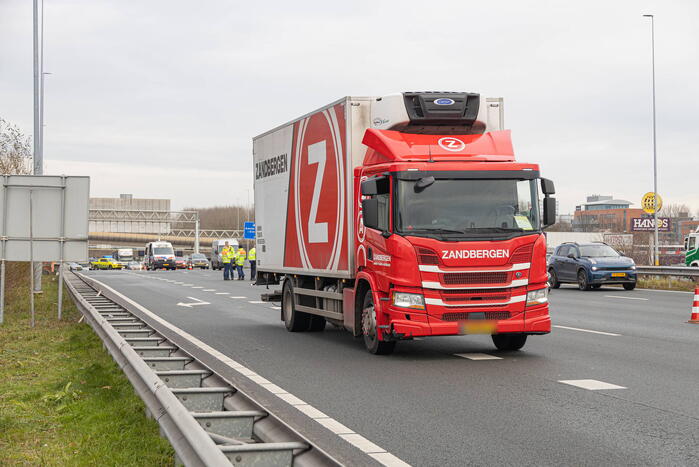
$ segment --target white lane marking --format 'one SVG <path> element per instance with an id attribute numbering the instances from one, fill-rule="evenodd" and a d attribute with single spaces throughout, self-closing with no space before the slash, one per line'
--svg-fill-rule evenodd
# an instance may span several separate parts
<path id="1" fill-rule="evenodd" d="M 355 432 L 345 426 L 339 422 L 331 418 L 321 418 L 317 419 L 318 423 L 319 423 L 331 431 L 335 434 L 350 434 Z"/>
<path id="2" fill-rule="evenodd" d="M 256 376 L 250 376 L 249 378 L 253 381 L 257 383 L 262 385 L 267 384 L 271 384 L 271 382 L 265 378 L 259 375 L 254 375 Z"/>
<path id="3" fill-rule="evenodd" d="M 303 404 L 301 405 L 296 405 L 295 408 L 302 412 L 312 419 L 329 418 L 328 416 L 316 408 L 308 404 Z"/>
<path id="4" fill-rule="evenodd" d="M 203 289 L 204 292 L 215 292 L 215 289 Z"/>
<path id="5" fill-rule="evenodd" d="M 281 310 L 282 308 L 278 306 L 272 306 L 271 309 L 277 310 Z"/>
<path id="6" fill-rule="evenodd" d="M 472 360 L 499 360 L 503 358 L 483 353 L 460 353 L 453 356 L 455 356 Z"/>
<path id="7" fill-rule="evenodd" d="M 408 464 L 392 454 L 387 452 L 382 453 L 370 453 L 369 455 L 380 463 L 388 467 L 410 467 L 410 464 Z"/>
<path id="8" fill-rule="evenodd" d="M 267 302 L 259 301 L 249 301 L 249 303 L 254 304 L 263 304 Z"/>
<path id="9" fill-rule="evenodd" d="M 146 308 L 112 288 L 97 280 L 93 281 L 126 301 L 146 315 L 185 339 L 244 376 L 251 377 L 261 376 L 236 361 L 158 316 Z M 382 464 L 388 466 L 410 466 L 398 458 L 360 435 L 351 431 L 338 435 L 375 459 Z M 283 389 L 273 383 L 259 385 L 293 406 L 306 406 L 301 411 L 309 417 L 332 431 L 328 426 L 334 423 L 341 425 L 335 420 L 319 411 L 311 412 L 309 408 L 313 407 L 297 397 L 287 392 L 277 392 Z M 322 418 L 312 418 L 309 414 L 317 415 L 324 414 Z"/>
<path id="10" fill-rule="evenodd" d="M 235 299 L 244 299 L 248 297 L 240 296 L 232 296 L 228 298 Z"/>
<path id="11" fill-rule="evenodd" d="M 192 288 L 197 289 L 203 289 L 203 287 L 201 286 L 192 286 Z"/>
<path id="12" fill-rule="evenodd" d="M 216 295 L 228 295 L 231 293 L 227 292 L 217 292 Z"/>
<path id="13" fill-rule="evenodd" d="M 343 434 L 339 436 L 352 444 L 361 450 L 366 453 L 381 453 L 386 451 L 381 448 L 367 439 L 360 435 L 355 433 L 350 434 Z"/>
<path id="14" fill-rule="evenodd" d="M 189 284 L 183 283 L 182 286 L 188 287 L 193 285 L 194 284 Z"/>
<path id="15" fill-rule="evenodd" d="M 557 325 L 553 325 L 552 327 L 569 330 L 598 334 L 610 336 L 622 336 L 620 335 L 622 334 L 599 331 L 592 330 L 572 327 Z"/>
<path id="16" fill-rule="evenodd" d="M 181 282 L 177 281 L 179 282 L 175 282 L 173 283 L 177 285 L 181 285 L 184 283 L 182 282 Z"/>
<path id="17" fill-rule="evenodd" d="M 269 383 L 265 384 L 260 385 L 269 391 L 273 394 L 278 394 L 287 393 L 285 392 L 287 391 L 273 383 Z"/>
<path id="18" fill-rule="evenodd" d="M 590 379 L 585 379 L 581 380 L 560 380 L 557 382 L 578 387 L 589 390 L 598 390 L 621 389 L 628 389 L 625 387 L 621 386 L 596 380 Z"/>
<path id="19" fill-rule="evenodd" d="M 646 301 L 650 300 L 648 298 L 632 297 L 623 296 L 613 295 L 604 295 L 604 297 L 611 298 L 623 299 L 632 300 L 637 300 Z"/>

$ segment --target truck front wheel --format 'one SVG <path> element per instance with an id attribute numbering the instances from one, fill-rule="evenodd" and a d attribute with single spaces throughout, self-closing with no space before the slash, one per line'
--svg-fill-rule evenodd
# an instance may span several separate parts
<path id="1" fill-rule="evenodd" d="M 391 354 L 394 350 L 396 342 L 394 341 L 387 342 L 381 340 L 378 332 L 375 308 L 371 288 L 366 293 L 363 301 L 362 314 L 362 329 L 365 346 L 372 354 L 383 355 Z"/>
<path id="2" fill-rule="evenodd" d="M 311 315 L 296 310 L 295 306 L 293 288 L 290 281 L 288 280 L 284 283 L 282 302 L 282 311 L 285 324 L 288 331 L 293 332 L 308 331 L 311 323 Z"/>
<path id="3" fill-rule="evenodd" d="M 527 334 L 497 334 L 491 336 L 494 344 L 498 350 L 507 351 L 514 351 L 519 350 L 525 345 L 527 338 Z"/>

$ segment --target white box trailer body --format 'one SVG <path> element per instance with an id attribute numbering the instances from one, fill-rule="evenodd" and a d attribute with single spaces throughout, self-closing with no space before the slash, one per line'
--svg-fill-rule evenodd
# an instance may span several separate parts
<path id="1" fill-rule="evenodd" d="M 381 97 L 345 97 L 317 110 L 253 138 L 254 203 L 257 234 L 256 245 L 259 271 L 287 274 L 303 274 L 352 279 L 355 273 L 354 233 L 360 220 L 356 219 L 353 198 L 354 169 L 363 163 L 367 148 L 361 143 L 367 128 L 401 130 L 412 123 L 406 109 L 406 94 L 399 93 Z M 488 131 L 503 129 L 503 103 L 501 98 L 481 98 L 477 121 Z"/>

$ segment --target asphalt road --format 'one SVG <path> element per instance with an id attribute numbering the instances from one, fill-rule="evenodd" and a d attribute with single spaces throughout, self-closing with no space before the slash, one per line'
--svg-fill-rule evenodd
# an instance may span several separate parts
<path id="1" fill-rule="evenodd" d="M 399 343 L 393 356 L 374 356 L 365 351 L 361 341 L 330 326 L 322 333 L 287 333 L 273 304 L 258 302 L 264 287 L 253 287 L 249 282 L 223 281 L 220 271 L 90 271 L 92 275 L 177 326 L 282 387 L 414 466 L 509 465 L 699 465 L 699 325 L 688 324 L 692 294 L 610 288 L 582 292 L 568 285 L 553 291 L 550 297 L 554 329 L 549 336 L 531 336 L 522 352 L 497 352 L 488 336 L 441 337 Z M 616 385 L 611 389 L 591 389 L 605 384 Z M 561 381 L 594 380 L 570 385 Z M 206 305 L 181 306 L 201 301 Z"/>

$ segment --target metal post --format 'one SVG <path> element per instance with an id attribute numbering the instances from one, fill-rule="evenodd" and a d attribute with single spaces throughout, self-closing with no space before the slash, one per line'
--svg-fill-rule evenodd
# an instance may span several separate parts
<path id="1" fill-rule="evenodd" d="M 58 286 L 58 296 L 57 313 L 59 322 L 62 318 L 62 307 L 63 285 L 63 269 L 64 257 L 65 235 L 65 209 L 66 177 L 62 175 L 61 180 L 62 181 L 61 188 L 62 191 L 61 196 L 61 218 L 60 241 L 60 257 L 58 273 L 59 277 Z"/>
<path id="2" fill-rule="evenodd" d="M 2 241 L 1 239 L 2 247 L 2 252 L 0 268 L 0 325 L 4 322 L 5 287 L 6 271 L 6 232 L 7 228 L 6 224 L 7 212 L 7 207 L 8 175 L 2 176 L 3 184 L 2 190 L 3 196 L 2 204 L 3 202 L 2 211 L 3 215 L 2 224 Z"/>
<path id="3" fill-rule="evenodd" d="M 40 38 L 39 21 L 39 9 L 38 0 L 33 0 L 33 25 L 34 83 L 34 146 L 33 169 L 34 175 L 43 175 L 43 133 L 41 109 L 42 105 L 41 98 L 42 91 L 40 81 L 43 69 L 43 1 L 41 15 L 42 19 L 41 26 L 42 32 Z M 32 293 L 40 293 L 42 289 L 41 285 L 42 263 L 36 264 L 32 261 L 31 265 L 33 277 Z"/>
<path id="4" fill-rule="evenodd" d="M 30 264 L 34 265 L 33 256 L 33 190 L 29 190 L 29 229 L 30 237 L 29 235 L 30 247 Z M 30 297 L 31 319 L 31 327 L 33 328 L 35 325 L 35 317 L 34 294 L 34 287 L 35 283 L 33 271 L 30 271 Z"/>
<path id="5" fill-rule="evenodd" d="M 195 223 L 195 238 L 194 249 L 194 253 L 199 253 L 200 243 L 200 221 L 197 213 L 197 217 Z"/>
<path id="6" fill-rule="evenodd" d="M 0 325 L 3 325 L 4 320 L 5 286 L 5 267 L 6 267 L 4 258 L 0 263 Z"/>
<path id="7" fill-rule="evenodd" d="M 655 242 L 654 255 L 654 263 L 657 267 L 659 264 L 659 245 L 658 222 L 657 214 L 658 210 L 657 170 L 657 156 L 656 133 L 656 108 L 655 85 L 655 64 L 654 41 L 654 15 L 642 15 L 645 17 L 649 17 L 651 20 L 651 44 L 652 66 L 652 110 L 653 144 L 653 166 L 654 188 L 654 238 Z"/>

